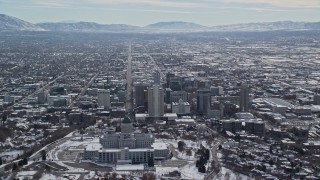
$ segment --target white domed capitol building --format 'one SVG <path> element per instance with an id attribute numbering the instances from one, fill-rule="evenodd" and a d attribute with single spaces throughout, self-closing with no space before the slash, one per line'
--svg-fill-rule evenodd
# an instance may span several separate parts
<path id="1" fill-rule="evenodd" d="M 169 151 L 167 147 L 164 143 L 155 143 L 155 137 L 150 133 L 135 133 L 131 121 L 128 117 L 125 117 L 121 124 L 121 132 L 108 132 L 100 136 L 99 143 L 93 143 L 88 145 L 84 152 L 84 159 L 93 161 L 99 163 L 117 163 L 121 162 L 130 163 L 147 163 L 149 158 L 154 158 L 155 160 L 166 159 L 169 155 Z"/>

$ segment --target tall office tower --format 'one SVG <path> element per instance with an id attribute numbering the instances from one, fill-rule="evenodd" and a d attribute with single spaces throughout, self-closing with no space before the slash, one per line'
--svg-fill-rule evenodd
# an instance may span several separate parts
<path id="1" fill-rule="evenodd" d="M 153 74 L 154 84 L 156 85 L 160 85 L 160 81 L 161 83 L 160 79 L 161 77 L 160 76 L 160 72 L 156 70 Z"/>
<path id="2" fill-rule="evenodd" d="M 170 86 L 170 78 L 175 77 L 175 74 L 168 72 L 166 75 L 166 87 L 169 88 Z"/>
<path id="3" fill-rule="evenodd" d="M 210 93 L 210 89 L 202 88 L 204 89 L 201 89 L 197 90 L 197 109 L 198 113 L 203 114 L 207 114 L 208 111 L 210 107 L 210 101 L 211 97 Z"/>
<path id="4" fill-rule="evenodd" d="M 171 102 L 171 96 L 172 90 L 170 88 L 166 88 L 165 91 L 165 102 L 166 104 L 170 104 Z"/>
<path id="5" fill-rule="evenodd" d="M 99 89 L 98 92 L 98 106 L 104 106 L 104 108 L 109 109 L 111 107 L 110 98 L 110 91 L 105 89 Z"/>
<path id="6" fill-rule="evenodd" d="M 149 116 L 154 117 L 159 117 L 164 115 L 164 90 L 161 86 L 157 85 L 155 85 L 153 86 L 148 88 L 148 112 Z"/>
<path id="7" fill-rule="evenodd" d="M 181 91 L 182 89 L 182 79 L 183 78 L 179 77 L 175 76 L 177 77 L 171 77 L 170 80 L 169 85 L 169 89 L 170 87 L 172 91 Z"/>
<path id="8" fill-rule="evenodd" d="M 41 90 L 38 94 L 38 102 L 39 104 L 43 104 L 47 102 L 48 91 L 46 90 Z"/>
<path id="9" fill-rule="evenodd" d="M 148 89 L 148 86 L 145 84 L 135 84 L 134 87 L 134 93 L 135 103 L 136 107 L 144 106 L 145 100 L 145 96 L 144 91 Z"/>
<path id="10" fill-rule="evenodd" d="M 241 84 L 240 91 L 240 111 L 243 112 L 247 112 L 249 109 L 249 89 L 248 85 L 244 84 L 242 86 Z"/>

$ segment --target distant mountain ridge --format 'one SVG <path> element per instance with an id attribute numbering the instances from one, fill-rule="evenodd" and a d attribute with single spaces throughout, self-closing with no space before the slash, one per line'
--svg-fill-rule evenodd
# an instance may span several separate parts
<path id="1" fill-rule="evenodd" d="M 50 22 L 34 24 L 20 19 L 2 14 L 0 14 L 0 31 L 57 31 L 92 32 L 159 32 L 197 32 L 202 31 L 206 32 L 217 31 L 265 31 L 288 30 L 320 30 L 320 22 L 303 22 L 281 21 L 277 22 L 255 23 L 236 24 L 228 25 L 223 25 L 219 26 L 209 27 L 194 23 L 190 22 L 177 21 L 167 22 L 160 22 L 152 24 L 142 27 L 123 24 L 100 24 L 93 22 L 78 22 L 74 21 L 60 22 Z"/>
<path id="2" fill-rule="evenodd" d="M 154 29 L 182 29 L 180 30 L 187 29 L 204 29 L 208 28 L 208 27 L 198 24 L 190 22 L 174 21 L 170 22 L 160 22 L 148 25 L 143 28 Z"/>
<path id="3" fill-rule="evenodd" d="M 105 24 L 100 24 L 92 22 L 80 22 L 70 23 L 64 22 L 61 22 L 57 23 L 38 23 L 37 25 L 47 30 L 52 31 L 76 31 L 87 32 L 91 32 L 98 31 L 96 32 L 121 31 L 134 31 L 138 29 L 139 29 L 139 27 L 122 24 L 109 24 L 103 25 Z"/>
<path id="4" fill-rule="evenodd" d="M 2 14 L 0 14 L 0 31 L 44 31 L 44 29 L 36 25 L 20 19 L 13 17 Z"/>
<path id="5" fill-rule="evenodd" d="M 266 31 L 285 30 L 320 30 L 320 22 L 303 22 L 283 21 L 279 21 L 277 22 L 273 22 L 255 23 L 251 23 L 237 24 L 227 25 L 215 26 L 211 28 L 210 29 L 214 31 Z"/>

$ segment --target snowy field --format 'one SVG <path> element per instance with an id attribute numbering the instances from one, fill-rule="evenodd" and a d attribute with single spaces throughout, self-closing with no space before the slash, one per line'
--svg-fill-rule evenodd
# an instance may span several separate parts
<path id="1" fill-rule="evenodd" d="M 79 152 L 83 151 L 86 146 L 90 144 L 100 143 L 99 142 L 99 138 L 83 138 L 83 140 L 80 139 L 82 138 L 73 138 L 59 145 L 47 153 L 48 157 L 48 159 L 57 160 L 75 160 Z M 66 151 L 69 151 L 67 150 L 72 150 L 74 154 L 72 154 L 70 159 L 63 159 L 59 158 L 59 154 L 64 154 L 64 158 L 65 157 L 67 156 Z"/>
<path id="2" fill-rule="evenodd" d="M 181 178 L 184 179 L 200 179 L 198 180 L 204 179 L 205 173 L 199 173 L 197 168 L 196 168 L 194 163 L 190 163 L 180 168 L 176 167 L 166 167 L 156 166 L 156 176 L 160 178 L 163 174 L 167 174 L 170 172 L 176 171 L 181 172 Z"/>
<path id="3" fill-rule="evenodd" d="M 182 140 L 186 145 L 186 147 L 199 147 L 201 143 L 204 147 L 209 147 L 209 146 L 206 141 L 199 141 L 195 142 L 190 140 Z M 178 142 L 181 140 L 167 139 L 156 139 L 155 142 L 162 142 L 167 144 L 171 144 L 176 148 L 178 148 Z"/>
<path id="4" fill-rule="evenodd" d="M 45 173 L 45 175 L 44 173 L 40 179 L 41 180 L 78 180 L 80 177 L 80 175 L 66 174 L 57 175 L 49 174 Z M 84 179 L 86 179 L 85 177 Z"/>
<path id="5" fill-rule="evenodd" d="M 3 157 L 1 158 L 7 161 L 10 161 L 15 159 L 19 156 L 17 155 L 21 155 L 23 154 L 23 150 L 11 150 L 13 151 L 9 151 L 1 153 L 0 152 L 0 157 Z"/>
<path id="6" fill-rule="evenodd" d="M 41 178 L 39 179 L 42 180 L 66 180 L 67 178 L 60 177 L 50 174 L 43 174 Z"/>
<path id="7" fill-rule="evenodd" d="M 204 179 L 204 178 L 206 174 L 204 173 L 199 173 L 194 163 L 191 163 L 181 168 L 173 167 L 164 167 L 156 166 L 156 174 L 159 179 L 163 174 L 167 174 L 170 172 L 177 171 L 181 172 L 181 178 L 184 179 L 191 179 L 200 180 Z M 216 175 L 214 179 L 225 180 L 253 180 L 253 179 L 245 175 L 238 173 L 234 173 L 232 170 L 222 167 L 221 172 L 217 175 Z"/>
<path id="8" fill-rule="evenodd" d="M 238 173 L 236 173 L 231 170 L 224 167 L 223 168 L 222 166 L 221 171 L 216 177 L 215 175 L 215 179 L 228 180 L 253 180 L 253 178 L 251 178 L 245 175 Z"/>
<path id="9" fill-rule="evenodd" d="M 37 171 L 24 171 L 20 172 L 16 175 L 17 177 L 22 179 L 27 178 L 32 178 L 34 174 L 36 174 Z"/>
<path id="10" fill-rule="evenodd" d="M 195 165 L 195 163 L 191 163 L 179 169 L 181 173 L 181 178 L 184 179 L 204 179 L 205 173 L 200 173 L 199 174 L 198 169 Z"/>
<path id="11" fill-rule="evenodd" d="M 181 160 L 186 162 L 184 166 L 178 167 L 174 167 L 156 166 L 156 174 L 159 179 L 163 174 L 167 174 L 170 172 L 177 171 L 181 173 L 181 178 L 184 179 L 194 179 L 199 180 L 204 179 L 205 175 L 205 173 L 200 173 L 199 174 L 198 169 L 195 165 L 195 161 L 198 159 L 195 156 L 195 152 L 200 148 L 200 144 L 207 148 L 209 148 L 209 146 L 206 141 L 198 141 L 196 142 L 188 140 L 182 140 L 185 144 L 185 149 L 190 149 L 191 151 L 191 156 L 187 156 L 186 151 L 179 152 L 177 148 L 178 148 L 178 144 L 179 140 L 163 139 L 157 139 L 156 142 L 161 142 L 166 143 L 167 146 L 171 146 L 174 148 L 177 153 L 177 157 L 173 157 L 171 160 Z M 169 163 L 171 161 L 169 160 L 168 160 Z"/>
<path id="12" fill-rule="evenodd" d="M 90 171 L 89 174 L 86 175 L 85 174 L 84 179 L 91 179 L 95 177 L 95 172 L 94 171 Z"/>
<path id="13" fill-rule="evenodd" d="M 210 145 L 208 145 L 206 141 L 199 141 L 195 142 L 190 140 L 183 140 L 183 141 L 186 145 L 185 144 L 185 149 L 190 149 L 191 151 L 191 156 L 188 156 L 186 153 L 186 151 L 180 152 L 179 152 L 177 148 L 178 148 L 178 144 L 179 140 L 163 139 L 158 139 L 154 142 L 160 142 L 164 143 L 168 146 L 173 146 L 178 154 L 177 157 L 180 159 L 190 161 L 196 161 L 195 154 L 198 148 L 199 150 L 200 146 L 201 145 L 202 145 L 207 148 L 210 149 Z"/>

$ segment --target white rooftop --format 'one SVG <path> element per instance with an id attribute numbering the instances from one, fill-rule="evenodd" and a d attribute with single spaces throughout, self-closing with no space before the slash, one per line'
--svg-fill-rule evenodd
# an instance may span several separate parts
<path id="1" fill-rule="evenodd" d="M 195 123 L 195 120 L 193 119 L 176 119 L 175 121 L 178 123 Z"/>
<path id="2" fill-rule="evenodd" d="M 116 167 L 116 171 L 136 171 L 138 170 L 143 171 L 144 169 L 144 165 L 142 164 L 136 165 L 128 164 L 126 165 L 117 165 Z"/>
<path id="3" fill-rule="evenodd" d="M 136 117 L 147 117 L 149 115 L 147 114 L 135 114 Z"/>
<path id="4" fill-rule="evenodd" d="M 177 117 L 177 114 L 175 113 L 168 113 L 164 114 L 164 117 Z"/>
<path id="5" fill-rule="evenodd" d="M 156 142 L 158 143 L 153 143 L 152 146 L 155 150 L 159 150 L 168 149 L 166 144 L 161 142 Z"/>

